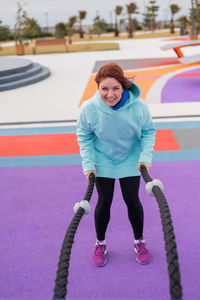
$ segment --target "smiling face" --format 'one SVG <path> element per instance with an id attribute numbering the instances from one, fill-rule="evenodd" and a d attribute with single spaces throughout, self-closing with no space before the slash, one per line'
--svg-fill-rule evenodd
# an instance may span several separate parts
<path id="1" fill-rule="evenodd" d="M 120 100 L 123 92 L 123 88 L 120 82 L 115 79 L 116 78 L 111 77 L 107 77 L 107 78 L 102 80 L 99 84 L 99 90 L 102 100 L 109 106 L 113 106 L 117 104 Z"/>

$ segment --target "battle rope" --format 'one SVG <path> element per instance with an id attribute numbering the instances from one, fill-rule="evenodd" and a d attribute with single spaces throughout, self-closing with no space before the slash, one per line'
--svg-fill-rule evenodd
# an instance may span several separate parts
<path id="1" fill-rule="evenodd" d="M 89 177 L 89 181 L 87 189 L 84 198 L 80 203 L 76 203 L 74 207 L 74 210 L 75 214 L 69 226 L 64 239 L 62 246 L 58 264 L 57 275 L 55 282 L 54 295 L 54 300 L 58 300 L 65 299 L 67 293 L 68 273 L 69 265 L 71 250 L 75 234 L 78 227 L 80 221 L 84 213 L 89 213 L 90 209 L 90 205 L 89 202 L 91 198 L 93 191 L 94 187 L 95 177 L 94 173 L 91 173 Z"/>
<path id="2" fill-rule="evenodd" d="M 168 271 L 170 283 L 170 290 L 171 300 L 182 300 L 182 288 L 180 282 L 180 273 L 179 269 L 178 256 L 176 246 L 175 237 L 173 229 L 172 221 L 169 208 L 165 197 L 162 191 L 163 187 L 161 181 L 153 179 L 149 175 L 145 166 L 141 165 L 140 171 L 143 178 L 146 183 L 146 189 L 149 194 L 154 195 L 156 199 L 159 206 L 160 214 L 162 222 L 162 226 L 164 234 L 165 246 L 167 258 L 168 266 Z"/>

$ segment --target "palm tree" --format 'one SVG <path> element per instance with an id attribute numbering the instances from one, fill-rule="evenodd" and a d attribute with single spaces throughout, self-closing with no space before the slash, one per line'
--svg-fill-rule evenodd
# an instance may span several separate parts
<path id="1" fill-rule="evenodd" d="M 171 14 L 170 29 L 170 33 L 175 33 L 174 26 L 174 16 L 180 9 L 180 7 L 179 6 L 175 4 L 171 4 L 170 6 Z"/>
<path id="2" fill-rule="evenodd" d="M 118 23 L 117 16 L 119 16 L 121 13 L 123 9 L 123 7 L 121 6 L 116 6 L 115 11 L 115 36 L 118 37 L 119 35 Z"/>
<path id="3" fill-rule="evenodd" d="M 128 37 L 131 38 L 133 37 L 133 33 L 134 29 L 133 26 L 132 13 L 133 15 L 136 11 L 137 7 L 137 5 L 133 2 L 128 5 L 126 5 L 127 9 L 128 17 Z"/>
<path id="4" fill-rule="evenodd" d="M 82 20 L 85 19 L 87 12 L 85 11 L 79 11 L 79 21 L 80 27 L 79 28 L 80 38 L 84 38 L 84 32 L 82 28 Z"/>
<path id="5" fill-rule="evenodd" d="M 68 23 L 67 22 L 66 27 L 68 35 L 68 43 L 71 44 L 72 42 L 72 37 L 71 39 L 73 32 L 73 27 L 76 22 L 77 18 L 76 16 L 72 16 L 71 18 L 70 16 Z"/>

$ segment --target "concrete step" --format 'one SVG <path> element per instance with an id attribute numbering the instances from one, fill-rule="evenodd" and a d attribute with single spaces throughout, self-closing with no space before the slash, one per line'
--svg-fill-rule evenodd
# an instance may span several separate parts
<path id="1" fill-rule="evenodd" d="M 46 67 L 41 66 L 40 72 L 28 77 L 13 81 L 0 84 L 0 91 L 4 91 L 13 89 L 29 85 L 40 81 L 50 76 L 50 70 Z"/>
<path id="2" fill-rule="evenodd" d="M 20 80 L 24 78 L 27 78 L 36 74 L 40 72 L 41 70 L 41 65 L 37 63 L 32 63 L 31 66 L 32 64 L 31 68 L 29 68 L 22 72 L 21 71 L 17 73 L 7 75 L 3 76 L 2 77 L 0 73 L 0 85 L 4 83 L 8 83 L 14 81 Z"/>
<path id="3" fill-rule="evenodd" d="M 0 57 L 0 77 L 3 76 L 11 75 L 17 73 L 23 72 L 31 68 L 32 68 L 33 62 L 28 59 L 12 58 L 4 57 Z"/>

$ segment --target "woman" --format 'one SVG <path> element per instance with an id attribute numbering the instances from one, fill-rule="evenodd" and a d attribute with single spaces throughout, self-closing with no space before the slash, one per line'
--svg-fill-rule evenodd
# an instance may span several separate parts
<path id="1" fill-rule="evenodd" d="M 151 166 L 152 156 L 155 137 L 155 129 L 148 109 L 144 101 L 140 99 L 140 89 L 134 82 L 125 76 L 120 66 L 114 63 L 110 63 L 101 67 L 96 75 L 95 79 L 98 89 L 94 97 L 83 103 L 77 127 L 77 136 L 80 147 L 80 151 L 84 175 L 88 178 L 92 171 L 96 177 L 96 187 L 98 195 L 98 201 L 95 210 L 95 227 L 97 237 L 94 252 L 92 256 L 93 263 L 97 266 L 103 266 L 106 262 L 106 253 L 107 251 L 105 237 L 106 231 L 110 218 L 110 209 L 113 197 L 115 179 L 119 179 L 123 197 L 128 209 L 128 217 L 132 227 L 134 236 L 134 249 L 137 255 L 136 259 L 139 263 L 144 264 L 148 263 L 150 259 L 150 252 L 143 237 L 143 229 L 144 217 L 143 208 L 138 195 L 140 180 L 140 165 L 144 164 L 148 171 Z"/>

